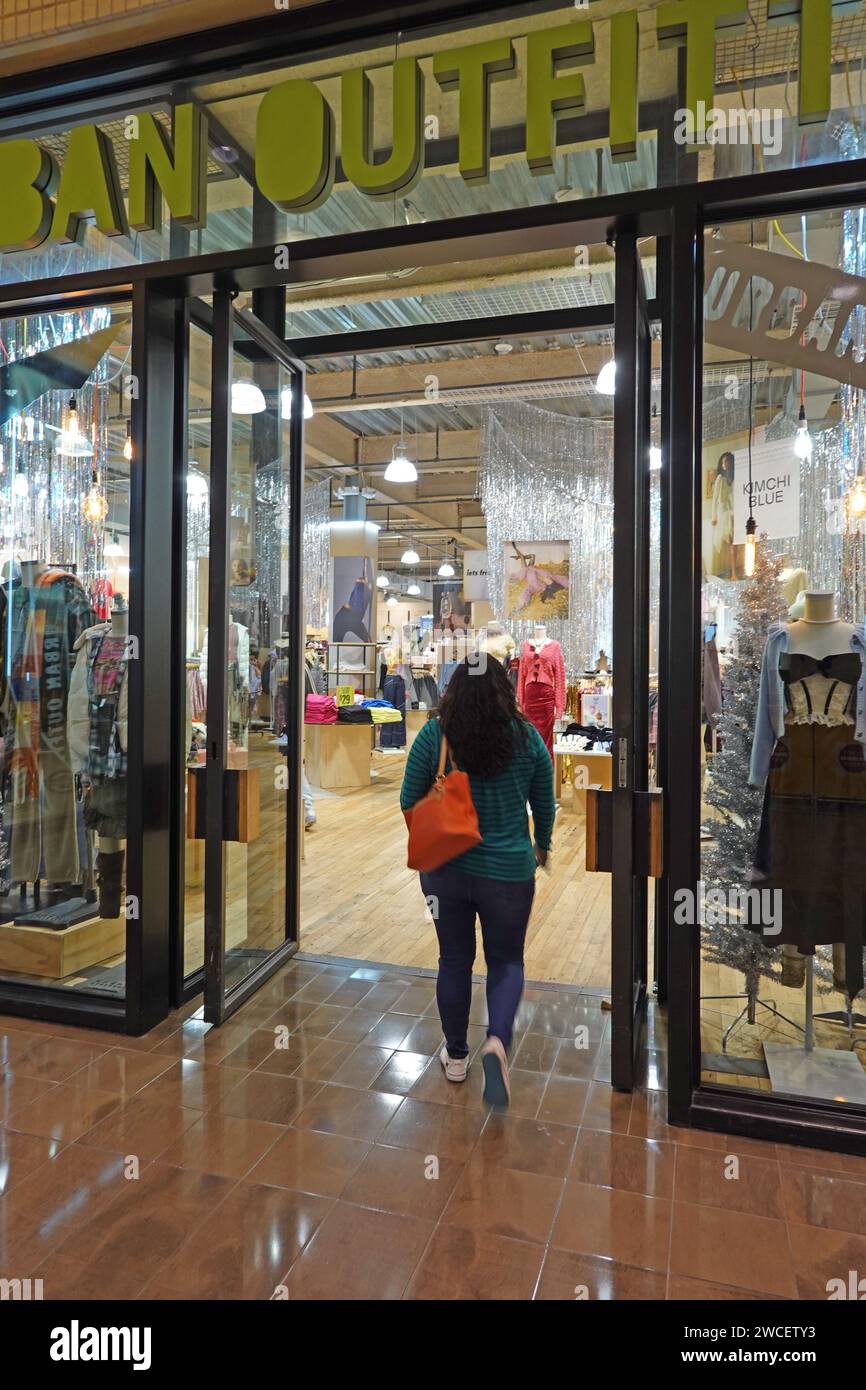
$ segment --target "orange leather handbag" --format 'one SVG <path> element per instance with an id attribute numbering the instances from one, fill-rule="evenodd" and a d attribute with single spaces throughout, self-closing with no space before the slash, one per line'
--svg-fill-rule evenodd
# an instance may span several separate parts
<path id="1" fill-rule="evenodd" d="M 472 800 L 469 778 L 466 773 L 454 769 L 446 776 L 445 765 L 448 754 L 447 743 L 443 736 L 436 779 L 429 793 L 405 814 L 409 830 L 408 867 L 425 872 L 434 871 L 482 841 L 477 814 Z"/>

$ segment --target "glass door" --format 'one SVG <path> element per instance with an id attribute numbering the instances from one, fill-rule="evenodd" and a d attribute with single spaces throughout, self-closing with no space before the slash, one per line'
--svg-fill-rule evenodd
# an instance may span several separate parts
<path id="1" fill-rule="evenodd" d="M 204 689 L 207 713 L 203 745 L 188 773 L 187 832 L 205 841 L 204 872 L 205 1020 L 222 1023 L 297 946 L 300 822 L 297 788 L 300 765 L 303 632 L 301 593 L 301 523 L 303 512 L 304 369 L 254 316 L 236 308 L 230 293 L 219 293 L 213 299 L 210 517 L 207 628 L 202 641 L 199 674 Z"/>
<path id="2" fill-rule="evenodd" d="M 635 1077 L 635 1060 L 647 991 L 649 898 L 647 890 L 655 795 L 650 792 L 651 573 L 652 389 L 652 340 L 638 242 L 635 234 L 620 234 L 616 241 L 616 384 L 614 410 L 614 566 L 613 637 L 615 672 L 611 857 L 614 870 L 612 884 L 612 1029 L 611 1080 L 616 1089 L 631 1090 Z"/>

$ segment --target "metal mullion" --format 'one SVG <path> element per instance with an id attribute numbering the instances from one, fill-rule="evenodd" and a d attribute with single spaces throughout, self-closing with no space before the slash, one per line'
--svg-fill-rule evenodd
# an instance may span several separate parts
<path id="1" fill-rule="evenodd" d="M 612 945 L 611 959 L 613 1022 L 612 1049 L 612 1085 L 619 1090 L 631 1090 L 634 1080 L 633 1050 L 634 1030 L 634 922 L 635 900 L 634 855 L 634 696 L 635 664 L 634 605 L 636 582 L 636 496 L 638 267 L 636 234 L 630 233 L 616 237 L 616 317 L 615 328 L 616 388 L 614 403 L 614 451 L 613 650 L 616 685 L 613 708 L 612 848 L 611 923 Z"/>
<path id="2" fill-rule="evenodd" d="M 701 230 L 695 207 L 682 206 L 675 217 L 671 249 L 670 320 L 676 327 L 670 346 L 670 498 L 667 543 L 669 547 L 668 704 L 668 754 L 672 777 L 666 792 L 669 913 L 677 890 L 696 892 L 699 875 L 700 765 L 699 654 L 701 498 L 700 473 L 700 376 L 702 369 L 702 334 L 700 330 L 703 296 Z M 700 945 L 697 928 L 671 926 L 669 941 L 669 1119 L 687 1124 L 693 1090 L 700 1077 L 699 1003 Z"/>
<path id="3" fill-rule="evenodd" d="M 288 694 L 289 715 L 286 752 L 289 777 L 286 836 L 286 939 L 298 943 L 300 938 L 300 878 L 302 855 L 303 822 L 301 814 L 301 784 L 303 773 L 304 666 L 305 630 L 303 584 L 304 464 L 304 420 L 305 368 L 300 363 L 291 369 L 290 472 L 289 625 L 290 652 Z"/>
<path id="4" fill-rule="evenodd" d="M 670 767 L 668 753 L 669 662 L 668 640 L 670 596 L 670 547 L 668 539 L 670 523 L 670 460 L 671 432 L 670 385 L 672 326 L 669 295 L 671 247 L 669 238 L 663 238 L 658 249 L 659 272 L 657 290 L 662 307 L 661 424 L 660 524 L 658 642 L 658 684 L 656 770 L 656 783 L 665 798 L 670 781 Z M 657 881 L 655 891 L 654 970 L 658 1003 L 666 1005 L 668 993 L 668 944 L 673 905 L 668 869 L 669 855 L 669 835 L 668 818 L 663 816 L 663 877 Z"/>
<path id="5" fill-rule="evenodd" d="M 228 561 L 230 526 L 232 449 L 231 389 L 233 358 L 234 310 L 230 294 L 216 294 L 213 307 L 209 570 L 208 616 L 208 715 L 206 776 L 205 909 L 205 979 L 204 998 L 205 1020 L 220 1023 L 225 1018 L 225 900 L 224 797 L 227 714 Z"/>

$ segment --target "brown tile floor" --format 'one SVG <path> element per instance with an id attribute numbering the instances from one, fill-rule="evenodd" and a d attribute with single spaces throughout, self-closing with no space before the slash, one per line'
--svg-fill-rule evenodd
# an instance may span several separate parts
<path id="1" fill-rule="evenodd" d="M 446 1083 L 435 1054 L 441 1041 L 432 980 L 415 975 L 294 961 L 223 1028 L 211 1030 L 191 1007 L 139 1040 L 16 1019 L 0 1018 L 0 1278 L 43 1278 L 45 1298 L 269 1299 L 277 1290 L 293 1299 L 726 1299 L 826 1297 L 826 1281 L 866 1267 L 866 1161 L 669 1128 L 664 1117 L 664 1019 L 653 1013 L 644 1087 L 631 1098 L 609 1089 L 609 1019 L 597 997 L 530 989 L 520 1010 L 513 1062 L 514 1105 L 508 1114 L 492 1113 L 482 1104 L 479 1064 L 462 1087 Z M 475 988 L 471 1032 L 473 1055 L 484 1041 L 485 1005 L 481 986 Z"/>

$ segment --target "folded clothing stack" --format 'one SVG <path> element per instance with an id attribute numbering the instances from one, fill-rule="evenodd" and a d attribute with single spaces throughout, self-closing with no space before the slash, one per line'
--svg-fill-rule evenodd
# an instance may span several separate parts
<path id="1" fill-rule="evenodd" d="M 331 724 L 337 722 L 337 705 L 334 697 L 314 694 L 308 694 L 306 698 L 305 711 L 305 722 L 313 724 Z"/>
<path id="2" fill-rule="evenodd" d="M 345 724 L 361 724 L 372 725 L 372 711 L 357 705 L 339 707 L 337 711 L 337 722 Z"/>

